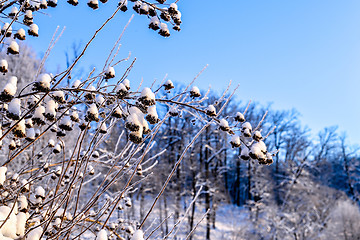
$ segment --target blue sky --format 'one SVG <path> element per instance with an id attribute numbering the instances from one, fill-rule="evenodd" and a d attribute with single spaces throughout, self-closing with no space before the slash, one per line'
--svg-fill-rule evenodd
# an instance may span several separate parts
<path id="1" fill-rule="evenodd" d="M 241 85 L 236 97 L 245 101 L 251 99 L 265 105 L 271 101 L 275 109 L 297 109 L 301 114 L 302 123 L 310 127 L 314 133 L 327 126 L 338 125 L 340 131 L 346 131 L 351 144 L 360 143 L 360 128 L 358 124 L 360 117 L 360 80 L 360 17 L 359 13 L 360 1 L 356 0 L 339 1 L 335 0 L 304 0 L 300 1 L 278 0 L 235 0 L 225 1 L 203 0 L 180 0 L 178 4 L 182 14 L 182 31 L 178 33 L 173 31 L 171 38 L 165 39 L 147 28 L 148 20 L 143 16 L 136 15 L 123 37 L 119 58 L 126 57 L 129 51 L 138 59 L 129 79 L 138 83 L 143 76 L 145 83 L 149 83 L 154 79 L 162 79 L 166 73 L 174 81 L 188 83 L 208 63 L 208 68 L 198 80 L 197 85 L 204 89 L 211 85 L 218 93 L 225 89 L 229 80 Z M 110 0 L 106 5 L 100 3 L 100 9 L 93 11 L 82 0 L 76 8 L 61 0 L 57 8 L 45 11 L 48 15 L 37 13 L 34 20 L 39 26 L 40 38 L 28 41 L 38 53 L 44 52 L 57 25 L 66 27 L 65 32 L 53 50 L 47 62 L 47 68 L 54 72 L 65 68 L 65 51 L 69 50 L 74 42 L 84 44 L 116 7 L 117 1 Z M 119 12 L 94 42 L 80 63 L 80 67 L 87 71 L 92 65 L 100 69 L 114 43 L 134 11 L 130 10 L 125 13 Z M 129 64 L 125 64 L 116 68 L 118 74 Z"/>

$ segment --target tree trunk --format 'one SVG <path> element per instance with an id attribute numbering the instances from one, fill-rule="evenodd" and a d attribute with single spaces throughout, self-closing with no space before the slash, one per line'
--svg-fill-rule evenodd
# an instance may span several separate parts
<path id="1" fill-rule="evenodd" d="M 247 194 L 247 199 L 250 200 L 252 199 L 251 188 L 251 180 L 252 182 L 251 177 L 252 177 L 251 166 L 251 160 L 252 159 L 248 160 L 248 179 Z"/>
<path id="2" fill-rule="evenodd" d="M 205 194 L 205 208 L 207 212 L 211 207 L 210 204 L 210 189 L 209 185 L 210 181 L 209 176 L 209 164 L 208 160 L 209 156 L 209 150 L 207 146 L 205 149 L 205 159 L 204 163 L 205 169 L 205 188 L 204 186 Z M 210 212 L 206 217 L 206 240 L 210 240 L 211 220 Z M 207 127 L 206 132 L 206 144 L 210 145 L 209 138 L 209 132 Z"/>

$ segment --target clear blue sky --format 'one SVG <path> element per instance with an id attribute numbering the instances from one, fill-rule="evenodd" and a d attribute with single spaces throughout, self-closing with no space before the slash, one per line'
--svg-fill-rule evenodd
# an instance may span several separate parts
<path id="1" fill-rule="evenodd" d="M 209 67 L 199 79 L 197 85 L 204 89 L 210 85 L 219 92 L 224 89 L 230 79 L 241 86 L 236 96 L 245 101 L 251 99 L 264 104 L 272 102 L 275 109 L 297 109 L 302 115 L 301 119 L 303 124 L 307 125 L 316 132 L 327 126 L 338 125 L 341 131 L 346 131 L 352 144 L 360 143 L 360 129 L 358 125 L 360 118 L 360 27 L 360 1 L 356 0 L 299 0 L 295 1 L 283 0 L 236 0 L 226 1 L 204 0 L 180 0 L 178 4 L 182 14 L 182 31 L 178 33 L 173 31 L 171 38 L 165 39 L 147 28 L 147 17 L 136 15 L 123 37 L 120 57 L 126 57 L 129 51 L 139 60 L 129 78 L 138 83 L 142 76 L 147 84 L 155 78 L 162 79 L 167 72 L 171 80 L 188 83 L 208 63 Z M 110 0 L 107 4 L 101 4 L 98 10 L 91 10 L 83 0 L 76 8 L 60 0 L 57 8 L 46 10 L 47 15 L 37 14 L 34 21 L 39 25 L 40 38 L 29 41 L 36 51 L 44 52 L 57 25 L 66 26 L 65 32 L 53 51 L 47 64 L 47 68 L 54 72 L 65 67 L 65 51 L 71 48 L 73 42 L 86 42 L 93 33 L 112 12 L 118 1 Z M 99 36 L 80 63 L 83 69 L 87 71 L 91 65 L 101 67 L 114 43 L 133 12 L 132 9 L 125 13 L 120 12 Z M 118 74 L 124 69 L 124 65 L 116 68 Z"/>

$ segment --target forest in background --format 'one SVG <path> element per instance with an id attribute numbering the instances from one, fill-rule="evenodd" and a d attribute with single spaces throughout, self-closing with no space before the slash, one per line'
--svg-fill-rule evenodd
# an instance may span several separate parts
<path id="1" fill-rule="evenodd" d="M 43 119 L 45 126 L 36 123 L 38 117 L 35 102 L 22 101 L 35 111 L 28 111 L 27 130 L 20 138 L 9 127 L 16 127 L 13 110 L 4 107 L 15 95 L 8 101 L 2 100 L 2 127 L 11 137 L 3 138 L 1 153 L 7 167 L 5 171 L 1 170 L 1 201 L 3 209 L 13 208 L 29 182 L 31 186 L 27 193 L 29 205 L 19 210 L 32 213 L 26 223 L 26 239 L 40 239 L 28 237 L 38 229 L 43 229 L 43 235 L 49 238 L 69 238 L 73 234 L 82 239 L 104 239 L 101 234 L 106 230 L 113 239 L 143 239 L 143 235 L 137 238 L 136 230 L 144 226 L 146 236 L 150 239 L 219 239 L 219 231 L 231 221 L 241 221 L 240 227 L 232 230 L 228 239 L 360 239 L 359 182 L 359 147 L 347 144 L 346 133 L 340 133 L 335 126 L 325 128 L 314 137 L 299 119 L 300 114 L 295 110 L 274 110 L 259 103 L 240 102 L 229 94 L 218 96 L 211 92 L 194 88 L 189 91 L 180 83 L 168 82 L 150 86 L 157 96 L 157 109 L 158 119 L 145 118 L 153 126 L 151 130 L 144 122 L 139 135 L 131 120 L 131 107 L 142 110 L 152 116 L 149 108 L 155 105 L 155 95 L 139 92 L 140 87 L 132 92 L 128 92 L 125 77 L 131 78 L 131 65 L 121 78 L 121 87 L 104 93 L 100 89 L 108 89 L 107 85 L 100 86 L 112 71 L 106 70 L 94 76 L 85 77 L 84 85 L 74 87 L 75 79 L 65 78 L 70 70 L 63 75 L 64 80 L 56 89 L 55 79 L 63 73 L 51 77 L 52 89 L 40 89 L 41 78 L 33 82 L 35 76 L 47 72 L 42 63 L 27 44 L 20 44 L 21 51 L 19 55 L 8 55 L 9 48 L 2 47 L 1 58 L 8 61 L 7 75 L 1 76 L 2 97 L 9 97 L 7 91 L 9 76 L 17 76 L 17 89 L 27 89 L 14 97 L 29 100 L 23 95 L 36 96 L 28 87 L 34 85 L 32 90 L 43 95 L 48 109 L 51 100 L 59 101 L 59 108 L 55 115 L 58 120 Z M 270 155 L 264 161 L 242 151 L 263 140 Z M 227 124 L 244 134 L 245 130 L 245 119 L 260 132 L 243 138 L 240 144 Z M 89 116 L 94 105 L 99 107 L 100 122 L 89 120 Z M 233 205 L 239 207 L 239 215 L 224 216 L 224 206 L 231 210 Z M 182 94 L 189 98 L 188 102 L 173 101 Z M 19 185 L 17 172 L 27 180 Z M 244 120 L 236 121 L 237 113 L 244 113 Z M 74 121 L 75 113 L 79 113 L 82 122 Z M 5 220 L 7 215 L 0 210 L 0 219 Z M 113 115 L 119 108 L 123 110 L 118 117 Z M 54 197 L 51 189 L 61 190 Z M 85 210 L 77 215 L 77 210 L 84 206 Z M 74 213 L 72 218 L 64 208 Z M 212 112 L 213 109 L 221 109 L 220 113 Z M 142 129 L 150 132 L 147 138 Z M 81 219 L 81 225 L 77 223 L 77 216 Z M 89 232 L 82 232 L 85 225 Z M 91 97 L 81 98 L 83 93 Z M 64 115 L 69 121 L 61 121 Z M 40 138 L 47 130 L 52 131 Z M 25 105 L 20 109 L 26 113 Z M 156 125 L 160 118 L 162 125 Z M 63 91 L 63 100 L 59 91 Z"/>
<path id="2" fill-rule="evenodd" d="M 160 222 L 164 221 L 159 230 L 161 236 L 166 236 L 188 207 L 189 209 L 183 225 L 188 231 L 194 227 L 201 216 L 209 209 L 209 213 L 201 223 L 204 229 L 200 234 L 194 234 L 193 239 L 217 239 L 217 223 L 226 225 L 218 214 L 219 207 L 234 205 L 241 207 L 243 216 L 232 216 L 233 220 L 241 219 L 241 229 L 234 229 L 231 235 L 233 239 L 322 239 L 330 238 L 345 239 L 357 239 L 360 235 L 358 224 L 360 218 L 359 205 L 359 147 L 347 144 L 346 133 L 339 133 L 336 126 L 326 127 L 315 136 L 310 134 L 310 129 L 302 125 L 299 119 L 300 115 L 296 110 L 274 110 L 258 103 L 237 102 L 234 97 L 225 108 L 222 114 L 225 117 L 233 113 L 246 111 L 245 118 L 255 126 L 268 111 L 263 124 L 263 132 L 270 132 L 272 128 L 276 127 L 265 140 L 269 152 L 275 152 L 272 165 L 261 165 L 255 160 L 245 160 L 241 158 L 241 148 L 232 148 L 231 137 L 227 132 L 221 131 L 217 125 L 212 125 L 206 129 L 194 143 L 181 162 L 156 207 L 158 212 L 152 217 Z M 139 190 L 129 195 L 138 206 L 128 210 L 119 210 L 119 217 L 123 214 L 128 218 L 143 218 L 146 210 L 149 206 L 149 199 L 155 197 L 184 148 L 188 145 L 192 135 L 200 130 L 201 126 L 191 113 L 183 110 L 166 120 L 166 125 L 160 128 L 157 139 L 153 144 L 142 168 L 147 170 L 138 176 L 151 172 L 157 173 L 150 174 L 147 181 L 143 181 L 138 185 Z M 19 75 L 19 86 L 25 86 L 29 81 L 26 76 L 31 76 L 40 63 L 34 51 L 24 45 L 24 51 L 15 62 L 11 56 L 7 56 L 9 62 L 14 62 L 8 72 Z M 118 137 L 125 129 L 125 124 L 117 124 L 113 129 L 99 151 L 104 154 L 125 146 L 127 141 L 119 142 Z M 97 183 L 101 183 L 103 175 L 99 174 L 86 191 L 89 197 Z M 206 105 L 215 102 L 220 96 L 210 96 L 205 101 Z M 159 110 L 160 119 L 169 110 L 167 106 Z M 169 98 L 179 93 L 160 90 Z M 115 192 L 121 181 L 110 188 Z M 106 173 L 106 169 L 100 168 L 96 171 Z M 196 195 L 198 200 L 188 205 Z M 67 138 L 65 142 L 72 142 L 71 138 Z M 2 83 L 6 77 L 1 75 Z M 165 220 L 171 214 L 170 218 Z"/>

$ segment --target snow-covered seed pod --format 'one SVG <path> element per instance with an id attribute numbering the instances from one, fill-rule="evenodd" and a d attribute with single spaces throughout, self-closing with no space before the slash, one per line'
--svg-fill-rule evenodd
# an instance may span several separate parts
<path id="1" fill-rule="evenodd" d="M 57 154 L 61 152 L 61 144 L 59 143 L 57 143 L 53 149 L 53 153 Z"/>
<path id="2" fill-rule="evenodd" d="M 34 115 L 33 114 L 32 119 L 33 123 L 38 124 L 36 125 L 40 126 L 45 124 L 45 119 L 44 114 L 46 110 L 44 106 L 39 105 L 35 110 Z"/>
<path id="3" fill-rule="evenodd" d="M 87 90 L 88 90 L 84 95 L 84 97 L 88 103 L 92 103 L 95 98 L 95 93 L 93 93 L 97 90 L 96 89 L 94 86 L 90 85 L 91 86 L 88 86 Z"/>
<path id="4" fill-rule="evenodd" d="M 28 207 L 28 202 L 26 196 L 22 195 L 20 197 L 19 195 L 18 202 L 19 211 L 22 212 L 26 212 Z"/>
<path id="5" fill-rule="evenodd" d="M 125 227 L 125 231 L 131 235 L 133 235 L 135 231 L 133 227 L 129 225 Z"/>
<path id="6" fill-rule="evenodd" d="M 30 186 L 27 180 L 26 179 L 22 179 L 20 183 L 21 187 L 22 187 L 21 191 L 22 193 L 27 192 L 29 192 L 30 188 Z"/>
<path id="7" fill-rule="evenodd" d="M 178 26 L 182 23 L 181 18 L 181 13 L 182 12 L 178 11 L 176 13 L 172 15 L 172 18 L 175 24 Z"/>
<path id="8" fill-rule="evenodd" d="M 11 18 L 14 18 L 17 14 L 19 11 L 17 7 L 15 6 L 13 8 L 12 6 L 11 12 L 7 15 Z"/>
<path id="9" fill-rule="evenodd" d="M 142 3 L 140 9 L 139 8 L 139 13 L 142 15 L 148 15 L 149 13 L 149 5 L 146 3 Z"/>
<path id="10" fill-rule="evenodd" d="M 132 203 L 131 198 L 127 197 L 125 197 L 124 200 L 125 206 L 128 207 L 132 207 Z"/>
<path id="11" fill-rule="evenodd" d="M 219 127 L 221 130 L 226 132 L 230 130 L 230 128 L 227 120 L 225 119 L 221 119 L 219 125 Z"/>
<path id="12" fill-rule="evenodd" d="M 25 30 L 22 28 L 20 28 L 14 35 L 14 37 L 15 39 L 24 40 L 26 39 Z"/>
<path id="13" fill-rule="evenodd" d="M 21 212 L 16 215 L 16 235 L 20 237 L 21 238 L 23 238 L 25 234 L 26 228 L 26 223 L 28 218 L 26 213 L 22 212 Z"/>
<path id="14" fill-rule="evenodd" d="M 79 80 L 75 80 L 72 85 L 72 88 L 79 88 L 81 84 L 81 81 Z"/>
<path id="15" fill-rule="evenodd" d="M 178 7 L 176 3 L 171 3 L 168 9 L 168 12 L 171 14 L 176 14 L 178 10 Z"/>
<path id="16" fill-rule="evenodd" d="M 99 95 L 101 94 L 97 95 L 95 101 L 97 105 L 97 106 L 102 107 L 105 103 L 106 101 L 104 97 L 102 96 L 104 95 Z"/>
<path id="17" fill-rule="evenodd" d="M 72 5 L 75 6 L 79 5 L 78 4 L 78 0 L 68 0 L 67 2 Z"/>
<path id="18" fill-rule="evenodd" d="M 266 153 L 266 164 L 271 165 L 273 162 L 273 158 L 272 154 L 268 153 Z"/>
<path id="19" fill-rule="evenodd" d="M 54 172 L 54 174 L 58 177 L 60 177 L 62 173 L 62 167 L 61 166 L 57 166 Z"/>
<path id="20" fill-rule="evenodd" d="M 167 8 L 164 8 L 162 12 L 161 10 L 160 18 L 165 21 L 168 22 L 171 20 L 171 16 L 168 11 Z"/>
<path id="21" fill-rule="evenodd" d="M 56 103 L 53 99 L 51 99 L 46 102 L 46 106 L 44 114 L 45 118 L 49 121 L 55 121 L 56 119 L 57 104 Z M 55 133 L 57 131 L 56 129 Z"/>
<path id="22" fill-rule="evenodd" d="M 32 203 L 34 203 L 34 207 L 35 205 L 38 209 L 42 203 L 42 199 L 40 198 L 35 198 L 35 201 Z"/>
<path id="23" fill-rule="evenodd" d="M 65 96 L 64 92 L 62 91 L 54 91 L 52 94 L 52 98 L 57 102 L 60 104 L 66 103 Z"/>
<path id="24" fill-rule="evenodd" d="M 149 14 L 149 16 L 153 17 L 157 15 L 156 10 L 152 5 L 149 5 L 149 10 L 148 8 Z"/>
<path id="25" fill-rule="evenodd" d="M 53 224 L 53 228 L 56 230 L 59 230 L 60 228 L 61 222 L 62 222 L 60 217 L 57 217 L 54 222 Z"/>
<path id="26" fill-rule="evenodd" d="M 172 107 L 169 111 L 169 115 L 173 117 L 175 117 L 179 115 L 179 111 L 176 107 Z"/>
<path id="27" fill-rule="evenodd" d="M 178 31 L 178 32 L 182 30 L 181 29 L 179 25 L 174 25 L 173 28 L 173 30 Z"/>
<path id="28" fill-rule="evenodd" d="M 201 96 L 199 88 L 195 86 L 194 85 L 190 91 L 190 97 L 194 98 L 199 97 Z"/>
<path id="29" fill-rule="evenodd" d="M 35 24 L 31 24 L 29 29 L 28 30 L 28 34 L 31 36 L 37 37 L 39 36 L 38 33 L 39 27 Z"/>
<path id="30" fill-rule="evenodd" d="M 18 182 L 19 180 L 19 174 L 18 173 L 14 173 L 11 178 L 11 181 L 14 182 Z"/>
<path id="31" fill-rule="evenodd" d="M 31 13 L 34 13 L 30 10 L 26 10 L 25 12 L 24 19 L 31 20 L 33 20 L 33 14 Z"/>
<path id="32" fill-rule="evenodd" d="M 131 141 L 136 144 L 137 144 L 141 143 L 143 139 L 142 136 L 143 131 L 141 127 L 139 130 L 130 132 L 129 137 L 130 141 Z"/>
<path id="33" fill-rule="evenodd" d="M 135 1 L 135 3 L 133 7 L 134 11 L 138 13 L 140 13 L 140 9 L 142 4 L 141 1 Z"/>
<path id="34" fill-rule="evenodd" d="M 89 0 L 87 4 L 88 6 L 94 10 L 98 9 L 99 5 L 98 7 L 98 0 Z"/>
<path id="35" fill-rule="evenodd" d="M 81 120 L 78 126 L 79 126 L 80 130 L 82 131 L 86 129 L 86 128 L 89 129 L 91 128 L 90 123 L 89 125 L 86 121 L 82 120 Z"/>
<path id="36" fill-rule="evenodd" d="M 7 54 L 12 54 L 14 55 L 19 54 L 19 46 L 16 41 L 11 41 L 11 42 L 7 49 Z"/>
<path id="37" fill-rule="evenodd" d="M 52 125 L 52 127 L 50 129 L 51 132 L 55 132 L 55 134 L 58 130 L 58 129 L 57 125 Z"/>
<path id="38" fill-rule="evenodd" d="M 139 165 L 136 171 L 136 174 L 140 176 L 144 173 L 142 171 L 142 167 L 143 166 Z"/>
<path id="39" fill-rule="evenodd" d="M 151 129 L 150 129 L 147 121 L 143 118 L 139 119 L 141 120 L 141 123 L 143 127 L 143 134 L 146 135 L 150 133 L 151 131 Z"/>
<path id="40" fill-rule="evenodd" d="M 98 214 L 92 209 L 89 211 L 89 216 L 94 217 Z"/>
<path id="41" fill-rule="evenodd" d="M 240 147 L 241 143 L 240 138 L 238 135 L 233 135 L 231 139 L 230 143 L 232 147 L 232 148 L 236 148 Z"/>
<path id="42" fill-rule="evenodd" d="M 2 28 L 1 30 L 1 34 L 6 36 L 7 37 L 11 37 L 12 32 L 12 28 L 10 24 L 9 23 L 5 23 Z"/>
<path id="43" fill-rule="evenodd" d="M 168 37 L 170 36 L 170 32 L 166 23 L 161 23 L 160 25 L 160 29 L 158 33 L 162 36 L 164 37 Z"/>
<path id="44" fill-rule="evenodd" d="M 132 237 L 131 240 L 144 240 L 144 234 L 143 230 L 139 229 L 134 232 Z"/>
<path id="45" fill-rule="evenodd" d="M 124 209 L 123 205 L 122 204 L 118 204 L 117 209 L 120 211 Z M 119 220 L 118 221 L 119 223 Z"/>
<path id="46" fill-rule="evenodd" d="M 242 124 L 242 128 L 241 131 L 245 137 L 251 137 L 252 127 L 250 123 L 248 122 L 246 122 Z"/>
<path id="47" fill-rule="evenodd" d="M 56 132 L 56 136 L 59 137 L 65 137 L 66 136 L 66 132 L 64 130 L 60 130 Z"/>
<path id="48" fill-rule="evenodd" d="M 262 154 L 261 150 L 258 144 L 256 143 L 252 145 L 249 152 L 249 156 L 253 159 L 254 159 L 258 160 L 259 158 Z"/>
<path id="49" fill-rule="evenodd" d="M 0 72 L 4 73 L 4 76 L 8 71 L 8 63 L 6 59 L 2 59 L 0 62 Z"/>
<path id="50" fill-rule="evenodd" d="M 213 105 L 209 105 L 206 109 L 206 114 L 211 117 L 217 116 L 216 115 L 216 109 Z"/>
<path id="51" fill-rule="evenodd" d="M 47 6 L 52 7 L 56 7 L 57 5 L 57 0 L 48 0 L 47 2 Z"/>
<path id="52" fill-rule="evenodd" d="M 242 132 L 244 137 L 250 138 L 251 136 L 251 130 L 247 128 L 248 129 L 243 129 Z"/>
<path id="53" fill-rule="evenodd" d="M 108 68 L 105 72 L 105 79 L 110 79 L 115 77 L 115 71 L 113 67 L 108 67 Z"/>
<path id="54" fill-rule="evenodd" d="M 33 128 L 34 126 L 32 119 L 27 119 L 25 123 L 26 128 Z"/>
<path id="55" fill-rule="evenodd" d="M 157 113 L 156 107 L 155 105 L 148 107 L 148 114 L 146 116 L 146 120 L 151 124 L 155 124 L 159 122 L 158 114 Z"/>
<path id="56" fill-rule="evenodd" d="M 0 94 L 0 100 L 6 102 L 7 102 L 11 101 L 16 93 L 17 89 L 17 77 L 13 76 L 11 77 L 10 77 L 7 83 L 4 87 L 1 93 Z"/>
<path id="57" fill-rule="evenodd" d="M 108 133 L 107 132 L 107 126 L 105 122 L 101 122 L 103 123 L 99 123 L 98 128 L 99 133 L 104 134 Z"/>
<path id="58" fill-rule="evenodd" d="M 43 155 L 43 151 L 42 153 L 41 151 L 37 153 L 36 156 L 38 159 L 42 157 Z"/>
<path id="59" fill-rule="evenodd" d="M 245 122 L 245 118 L 243 114 L 239 112 L 237 112 L 235 116 L 235 121 L 240 122 Z"/>
<path id="60" fill-rule="evenodd" d="M 32 10 L 26 10 L 23 20 L 23 22 L 25 25 L 30 26 L 32 23 L 33 25 L 33 19 Z"/>
<path id="61" fill-rule="evenodd" d="M 115 223 L 114 222 L 110 222 L 112 223 L 109 223 L 109 226 L 110 230 L 114 231 L 116 228 L 117 227 Z"/>
<path id="62" fill-rule="evenodd" d="M 17 149 L 18 148 L 22 146 L 21 143 L 20 139 L 14 139 L 16 144 Z"/>
<path id="63" fill-rule="evenodd" d="M 256 141 L 259 141 L 263 139 L 261 132 L 257 130 L 257 131 L 254 132 L 252 137 L 254 137 L 252 138 Z"/>
<path id="64" fill-rule="evenodd" d="M 122 80 L 124 81 L 122 82 L 128 91 L 129 89 L 130 91 L 130 81 L 128 79 L 124 79 L 126 80 Z"/>
<path id="65" fill-rule="evenodd" d="M 70 212 L 66 212 L 65 215 L 66 220 L 71 221 L 73 220 L 73 217 L 71 213 Z"/>
<path id="66" fill-rule="evenodd" d="M 48 2 L 45 0 L 41 0 L 40 3 L 40 8 L 43 9 L 47 9 Z"/>
<path id="67" fill-rule="evenodd" d="M 119 99 L 123 99 L 128 93 L 128 89 L 126 87 L 123 83 L 119 83 L 115 89 L 115 91 L 117 95 L 117 96 Z"/>
<path id="68" fill-rule="evenodd" d="M 38 11 L 40 8 L 40 2 L 37 0 L 30 0 L 29 2 L 30 6 L 29 9 L 33 11 Z"/>
<path id="69" fill-rule="evenodd" d="M 95 173 L 95 171 L 92 165 L 88 165 L 88 169 L 87 170 L 89 174 L 90 175 L 94 175 Z"/>
<path id="70" fill-rule="evenodd" d="M 163 85 L 165 90 L 170 90 L 174 88 L 174 85 L 172 81 L 171 80 L 167 80 L 164 84 L 165 85 Z"/>
<path id="71" fill-rule="evenodd" d="M 35 132 L 34 128 L 27 128 L 26 131 L 26 136 L 25 138 L 26 140 L 31 142 L 31 141 L 35 140 Z"/>
<path id="72" fill-rule="evenodd" d="M 72 122 L 70 118 L 70 116 L 65 116 L 60 120 L 59 127 L 61 129 L 67 131 L 72 131 L 73 127 L 72 129 Z"/>
<path id="73" fill-rule="evenodd" d="M 91 104 L 86 113 L 85 120 L 89 122 L 91 121 L 95 121 L 98 122 L 99 120 L 99 116 L 98 109 L 96 105 L 96 104 L 92 103 L 94 104 Z"/>
<path id="74" fill-rule="evenodd" d="M 23 118 L 15 127 L 12 131 L 15 137 L 20 138 L 24 138 L 25 136 L 25 121 Z"/>
<path id="75" fill-rule="evenodd" d="M 35 91 L 46 92 L 50 90 L 51 76 L 49 74 L 45 73 L 38 75 L 37 81 L 34 84 L 33 90 Z"/>
<path id="76" fill-rule="evenodd" d="M 247 146 L 243 146 L 241 149 L 240 158 L 244 160 L 249 160 L 250 158 L 249 154 L 249 150 Z"/>
<path id="77" fill-rule="evenodd" d="M 94 151 L 92 154 L 93 159 L 94 158 L 98 158 L 100 155 L 98 151 Z"/>
<path id="78" fill-rule="evenodd" d="M 49 165 L 50 164 L 46 163 L 44 164 L 42 170 L 43 168 L 44 173 L 47 173 L 49 170 Z"/>
<path id="79" fill-rule="evenodd" d="M 120 0 L 118 6 L 119 6 L 121 11 L 126 12 L 128 10 L 127 5 L 127 0 Z"/>
<path id="80" fill-rule="evenodd" d="M 150 106 L 155 105 L 155 95 L 150 88 L 146 87 L 142 90 L 142 91 L 140 96 L 138 100 L 144 105 L 146 106 Z"/>
<path id="81" fill-rule="evenodd" d="M 16 98 L 10 102 L 8 106 L 7 117 L 13 120 L 18 120 L 20 119 L 21 111 L 21 100 Z"/>
<path id="82" fill-rule="evenodd" d="M 130 114 L 126 119 L 125 127 L 129 129 L 129 130 L 133 132 L 138 131 L 142 127 L 138 117 L 136 114 Z"/>
<path id="83" fill-rule="evenodd" d="M 253 145 L 257 144 L 259 147 L 262 153 L 266 154 L 267 153 L 267 149 L 266 144 L 262 141 L 258 141 L 260 142 L 255 142 Z"/>
<path id="84" fill-rule="evenodd" d="M 71 113 L 70 118 L 73 122 L 79 122 L 80 119 L 79 118 L 78 112 L 76 108 L 74 107 Z"/>
<path id="85" fill-rule="evenodd" d="M 111 116 L 116 117 L 114 118 L 119 118 L 123 117 L 123 113 L 119 106 L 116 106 L 112 112 Z"/>
<path id="86" fill-rule="evenodd" d="M 35 198 L 42 198 L 44 201 L 45 197 L 45 191 L 43 187 L 39 186 L 37 188 L 36 186 L 35 193 Z"/>

